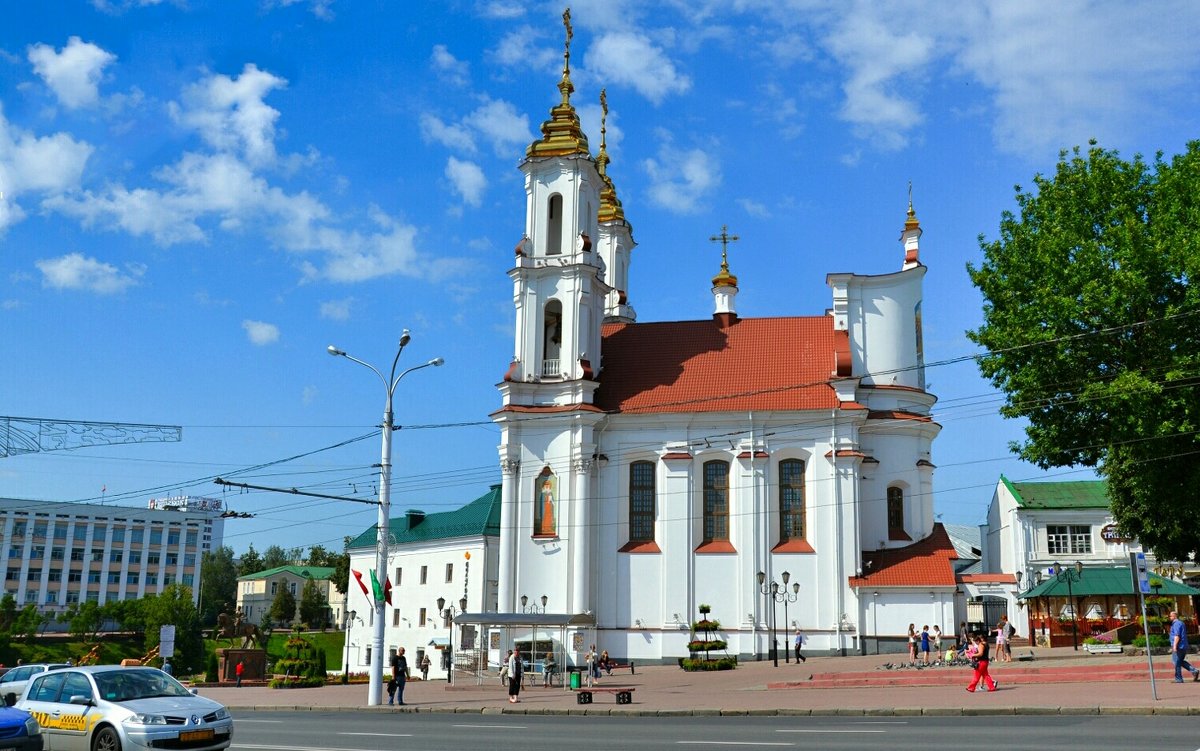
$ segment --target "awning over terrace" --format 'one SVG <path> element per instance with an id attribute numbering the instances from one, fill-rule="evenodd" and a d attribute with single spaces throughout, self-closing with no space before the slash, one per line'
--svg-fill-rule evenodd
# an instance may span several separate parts
<path id="1" fill-rule="evenodd" d="M 1085 567 L 1081 576 L 1070 581 L 1070 594 L 1077 598 L 1093 596 L 1134 594 L 1135 590 L 1129 567 L 1121 566 L 1115 567 Z M 1017 595 L 1019 599 L 1031 599 L 1041 597 L 1068 597 L 1068 582 L 1052 577 Z M 1165 596 L 1179 596 L 1200 595 L 1200 590 L 1174 580 L 1151 575 L 1150 582 L 1154 593 Z"/>

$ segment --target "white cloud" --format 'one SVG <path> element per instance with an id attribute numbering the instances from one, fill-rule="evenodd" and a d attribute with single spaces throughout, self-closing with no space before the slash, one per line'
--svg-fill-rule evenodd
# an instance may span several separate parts
<path id="1" fill-rule="evenodd" d="M 260 69 L 252 63 L 247 63 L 237 79 L 215 73 L 184 90 L 181 104 L 172 102 L 168 109 L 177 122 L 198 132 L 204 140 L 217 150 L 240 154 L 256 167 L 275 162 L 275 123 L 281 113 L 263 102 L 264 97 L 276 88 L 285 88 L 288 81 Z"/>
<path id="2" fill-rule="evenodd" d="M 647 159 L 642 162 L 643 169 L 651 181 L 648 191 L 652 202 L 673 212 L 684 214 L 696 213 L 703 208 L 703 201 L 722 180 L 719 164 L 705 150 L 698 148 L 683 150 L 675 148 L 672 143 L 671 135 L 663 129 L 658 129 L 658 138 L 662 144 L 657 159 Z"/>
<path id="3" fill-rule="evenodd" d="M 52 196 L 77 188 L 93 147 L 88 143 L 74 140 L 70 135 L 62 132 L 47 136 L 38 137 L 9 123 L 0 109 L 0 194 L 0 235 L 9 226 L 21 220 L 25 213 L 17 202 L 18 197 L 26 192 L 39 192 Z"/>
<path id="4" fill-rule="evenodd" d="M 445 45 L 438 44 L 434 46 L 431 56 L 431 66 L 441 79 L 458 86 L 465 86 L 469 80 L 469 66 L 467 62 L 458 60 L 448 49 Z"/>
<path id="5" fill-rule="evenodd" d="M 445 172 L 454 189 L 463 199 L 466 204 L 477 207 L 481 204 L 483 192 L 486 188 L 486 178 L 481 168 L 473 162 L 460 160 L 452 156 L 448 160 Z"/>
<path id="6" fill-rule="evenodd" d="M 486 2 L 481 5 L 480 10 L 482 16 L 487 18 L 500 19 L 510 19 L 520 17 L 525 14 L 525 8 L 521 3 L 514 0 L 507 1 L 501 0 L 493 0 L 490 2 Z"/>
<path id="7" fill-rule="evenodd" d="M 242 327 L 245 331 L 250 342 L 255 345 L 259 346 L 263 346 L 274 343 L 279 339 L 280 333 L 279 329 L 276 325 L 264 322 L 246 319 L 242 323 Z"/>
<path id="8" fill-rule="evenodd" d="M 880 8 L 869 4 L 856 4 L 836 24 L 825 41 L 835 58 L 848 69 L 849 75 L 842 85 L 845 97 L 840 116 L 852 124 L 860 136 L 872 141 L 879 149 L 895 150 L 907 145 L 907 133 L 922 123 L 924 118 L 913 96 L 902 84 L 915 72 L 919 72 L 931 62 L 936 43 L 926 29 L 898 33 L 894 20 Z"/>
<path id="9" fill-rule="evenodd" d="M 432 114 L 424 113 L 419 120 L 420 128 L 423 136 L 426 140 L 441 144 L 447 147 L 471 153 L 475 152 L 475 143 L 470 129 L 461 124 L 454 124 L 446 123 Z"/>
<path id="10" fill-rule="evenodd" d="M 337 300 L 324 301 L 320 303 L 319 312 L 321 318 L 330 320 L 341 321 L 345 321 L 349 320 L 351 313 L 351 307 L 354 302 L 354 297 Z"/>
<path id="11" fill-rule="evenodd" d="M 686 92 L 691 86 L 690 78 L 678 71 L 668 56 L 647 37 L 637 32 L 625 31 L 614 31 L 598 36 L 588 50 L 584 59 L 590 73 L 602 80 L 629 85 L 656 105 L 670 94 Z"/>
<path id="12" fill-rule="evenodd" d="M 114 15 L 120 14 L 134 7 L 146 7 L 159 5 L 164 0 L 92 0 L 92 4 L 97 10 Z M 175 5 L 181 5 L 184 0 L 176 0 Z"/>
<path id="13" fill-rule="evenodd" d="M 117 267 L 77 253 L 71 253 L 58 258 L 41 260 L 34 263 L 43 274 L 43 286 L 59 289 L 87 290 L 102 295 L 119 293 L 136 284 L 145 271 L 144 266 L 128 266 L 128 273 L 122 274 Z"/>
<path id="14" fill-rule="evenodd" d="M 301 395 L 301 403 L 306 406 L 310 405 L 315 401 L 319 394 L 319 390 L 315 386 L 309 385 L 303 388 Z"/>
<path id="15" fill-rule="evenodd" d="M 334 16 L 331 8 L 335 0 L 307 0 L 310 12 L 316 17 L 323 20 L 332 20 Z M 278 7 L 284 8 L 303 3 L 306 0 L 263 0 L 262 7 L 268 11 Z"/>
<path id="16" fill-rule="evenodd" d="M 104 68 L 116 60 L 116 56 L 89 42 L 83 42 L 79 36 L 71 36 L 63 49 L 56 53 L 53 47 L 45 44 L 37 44 L 29 47 L 27 53 L 28 59 L 33 65 L 35 72 L 54 93 L 60 102 L 70 110 L 96 105 L 99 101 L 98 87 Z"/>
<path id="17" fill-rule="evenodd" d="M 759 218 L 768 218 L 772 215 L 770 211 L 763 203 L 747 198 L 740 198 L 735 201 L 748 215 Z"/>
<path id="18" fill-rule="evenodd" d="M 485 100 L 484 104 L 479 107 L 464 119 L 465 124 L 473 128 L 491 142 L 497 154 L 501 156 L 509 155 L 530 142 L 533 138 L 527 115 L 519 113 L 513 104 L 502 100 Z"/>
<path id="19" fill-rule="evenodd" d="M 561 71 L 561 47 L 556 50 L 551 46 L 542 44 L 542 31 L 527 25 L 507 33 L 489 54 L 490 58 L 499 66 L 552 72 L 556 70 Z"/>

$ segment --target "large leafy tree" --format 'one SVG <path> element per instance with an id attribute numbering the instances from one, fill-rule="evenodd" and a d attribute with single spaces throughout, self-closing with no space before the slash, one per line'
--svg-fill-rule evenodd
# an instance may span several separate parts
<path id="1" fill-rule="evenodd" d="M 239 558 L 237 576 L 244 576 L 257 573 L 266 569 L 267 567 L 263 565 L 263 560 L 261 555 L 257 552 L 251 542 L 246 552 Z"/>
<path id="2" fill-rule="evenodd" d="M 264 551 L 261 563 L 262 567 L 261 570 L 267 570 L 294 564 L 292 552 L 288 551 L 277 545 L 272 545 Z"/>
<path id="3" fill-rule="evenodd" d="M 285 582 L 281 581 L 269 610 L 269 617 L 275 624 L 289 625 L 295 620 L 297 607 L 296 597 L 290 591 Z"/>
<path id="4" fill-rule="evenodd" d="M 207 625 L 215 624 L 219 613 L 231 603 L 236 602 L 238 572 L 232 549 L 227 546 L 222 546 L 213 551 L 204 553 L 202 563 L 200 588 L 201 596 L 199 605 L 201 622 Z"/>
<path id="5" fill-rule="evenodd" d="M 1124 532 L 1136 536 L 1162 559 L 1186 559 L 1200 551 L 1200 516 L 1192 500 L 1200 489 L 1200 295 L 1193 283 L 1200 271 L 1200 141 L 1189 144 L 1186 152 L 1167 161 L 1159 154 L 1151 165 L 1139 157 L 1127 160 L 1092 143 L 1085 154 L 1078 148 L 1062 154 L 1053 176 L 1034 176 L 1034 191 L 1015 190 L 1019 214 L 1003 212 L 998 240 L 980 240 L 985 262 L 967 270 L 985 298 L 983 325 L 967 334 L 989 352 L 979 360 L 982 373 L 1007 395 L 1002 415 L 1027 420 L 1026 441 L 1012 447 L 1021 457 L 1042 467 L 1094 466 L 1107 481 L 1112 513 Z"/>
<path id="6" fill-rule="evenodd" d="M 305 583 L 301 596 L 299 606 L 300 622 L 313 629 L 318 628 L 325 629 L 328 625 L 328 604 L 320 589 L 314 581 L 310 580 Z"/>
<path id="7" fill-rule="evenodd" d="M 159 645 L 162 625 L 175 624 L 174 655 L 171 660 L 176 676 L 203 670 L 205 661 L 203 638 L 198 612 L 193 603 L 191 589 L 185 585 L 177 583 L 166 586 L 161 593 L 144 598 L 143 609 L 145 636 L 145 645 L 148 650 Z"/>

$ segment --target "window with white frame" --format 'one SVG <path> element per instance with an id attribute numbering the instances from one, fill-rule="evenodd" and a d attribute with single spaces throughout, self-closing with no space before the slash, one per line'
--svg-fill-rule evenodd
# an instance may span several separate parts
<path id="1" fill-rule="evenodd" d="M 1049 555 L 1067 555 L 1088 554 L 1092 553 L 1092 531 L 1090 525 L 1047 525 L 1047 551 Z"/>

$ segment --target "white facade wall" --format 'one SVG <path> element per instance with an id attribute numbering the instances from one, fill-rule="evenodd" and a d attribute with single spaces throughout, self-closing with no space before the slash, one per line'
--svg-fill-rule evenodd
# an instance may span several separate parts
<path id="1" fill-rule="evenodd" d="M 386 606 L 385 643 L 387 661 L 401 647 L 405 648 L 411 675 L 419 676 L 419 655 L 428 651 L 431 662 L 430 679 L 446 679 L 439 647 L 449 642 L 453 633 L 453 645 L 456 652 L 460 643 L 459 627 L 448 628 L 437 611 L 437 598 L 445 598 L 445 606 L 459 612 L 459 600 L 466 595 L 469 612 L 496 611 L 497 545 L 495 538 L 476 536 L 390 546 L 388 574 L 392 582 L 392 605 Z M 364 594 L 352 575 L 342 613 L 354 612 L 354 618 L 346 620 L 349 670 L 353 673 L 368 672 L 368 659 L 372 643 L 374 609 L 369 594 Z M 370 586 L 369 571 L 375 567 L 375 549 L 350 550 L 351 569 L 361 572 L 366 583 Z M 446 581 L 446 565 L 452 566 L 450 581 Z M 421 569 L 425 568 L 425 582 L 421 582 Z M 424 608 L 425 623 L 420 622 Z"/>

